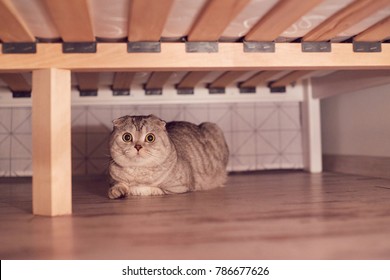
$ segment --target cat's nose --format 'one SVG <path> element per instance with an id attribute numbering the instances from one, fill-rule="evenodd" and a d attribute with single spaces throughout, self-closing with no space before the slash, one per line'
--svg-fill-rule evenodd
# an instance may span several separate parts
<path id="1" fill-rule="evenodd" d="M 143 147 L 139 144 L 137 144 L 133 147 L 138 151 Z"/>

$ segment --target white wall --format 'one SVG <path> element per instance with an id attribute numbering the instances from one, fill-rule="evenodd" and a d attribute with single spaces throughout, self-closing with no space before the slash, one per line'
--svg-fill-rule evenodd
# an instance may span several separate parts
<path id="1" fill-rule="evenodd" d="M 261 102 L 259 103 L 247 103 L 193 104 L 179 105 L 175 104 L 165 105 L 118 105 L 96 106 L 73 106 L 72 111 L 72 166 L 74 175 L 87 175 L 106 174 L 107 166 L 109 161 L 108 140 L 112 127 L 111 119 L 128 114 L 134 114 L 143 115 L 152 113 L 168 121 L 175 120 L 184 120 L 196 123 L 207 121 L 216 122 L 224 131 L 230 150 L 229 170 L 236 171 L 272 169 L 303 169 L 300 115 L 299 102 Z M 4 108 L 0 107 L 0 176 L 24 176 L 32 174 L 31 145 L 31 107 L 24 107 Z"/>
<path id="2" fill-rule="evenodd" d="M 381 156 L 390 157 L 390 84 L 372 88 L 364 89 L 351 93 L 343 94 L 338 96 L 327 98 L 321 100 L 322 137 L 323 151 L 324 154 L 352 155 L 371 156 Z"/>

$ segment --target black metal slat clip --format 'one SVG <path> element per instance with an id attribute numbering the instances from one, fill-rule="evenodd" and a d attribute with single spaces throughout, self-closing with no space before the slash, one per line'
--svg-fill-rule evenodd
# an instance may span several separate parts
<path id="1" fill-rule="evenodd" d="M 269 88 L 271 93 L 284 93 L 286 92 L 286 88 L 285 86 L 281 86 L 275 87 L 272 86 L 274 82 L 269 82 L 268 85 Z"/>
<path id="2" fill-rule="evenodd" d="M 113 96 L 129 96 L 130 94 L 130 89 L 112 89 Z"/>
<path id="3" fill-rule="evenodd" d="M 154 95 L 162 95 L 163 91 L 163 89 L 161 88 L 144 88 L 145 92 L 145 95 L 149 96 Z"/>
<path id="4" fill-rule="evenodd" d="M 15 98 L 31 98 L 31 90 L 29 91 L 12 91 L 12 97 Z"/>
<path id="5" fill-rule="evenodd" d="M 256 92 L 256 87 L 239 87 L 239 90 L 240 94 L 255 94 Z"/>
<path id="6" fill-rule="evenodd" d="M 302 52 L 331 52 L 331 42 L 301 42 Z"/>
<path id="7" fill-rule="evenodd" d="M 240 93 L 243 94 L 252 94 L 256 93 L 256 87 L 246 86 L 242 86 L 243 82 L 239 82 L 241 83 L 238 83 L 238 88 Z"/>
<path id="8" fill-rule="evenodd" d="M 96 53 L 97 49 L 97 43 L 95 42 L 63 42 L 62 45 L 62 49 L 63 53 Z"/>
<path id="9" fill-rule="evenodd" d="M 376 52 L 381 52 L 382 50 L 381 46 L 381 42 L 360 42 L 354 41 L 353 44 L 353 51 L 356 52 L 369 52 L 367 53 Z"/>
<path id="10" fill-rule="evenodd" d="M 7 42 L 3 42 L 2 45 L 2 53 L 5 54 L 25 54 L 36 53 L 37 51 L 35 42 L 16 42 L 11 43 Z"/>
<path id="11" fill-rule="evenodd" d="M 271 53 L 275 52 L 275 42 L 263 42 L 247 41 L 243 41 L 244 52 L 256 52 Z"/>
<path id="12" fill-rule="evenodd" d="M 219 87 L 208 87 L 209 93 L 210 94 L 225 94 L 225 88 Z"/>
<path id="13" fill-rule="evenodd" d="M 161 51 L 161 43 L 159 42 L 128 42 L 127 45 L 127 52 L 130 53 L 160 53 Z"/>
<path id="14" fill-rule="evenodd" d="M 194 88 L 176 88 L 178 96 L 179 95 L 193 95 L 194 93 Z"/>
<path id="15" fill-rule="evenodd" d="M 273 93 L 285 93 L 286 91 L 286 87 L 283 86 L 279 87 L 274 87 L 270 86 L 269 89 L 270 87 L 270 92 Z"/>
<path id="16" fill-rule="evenodd" d="M 98 95 L 98 90 L 80 90 L 79 88 L 79 96 L 82 97 L 94 97 Z"/>

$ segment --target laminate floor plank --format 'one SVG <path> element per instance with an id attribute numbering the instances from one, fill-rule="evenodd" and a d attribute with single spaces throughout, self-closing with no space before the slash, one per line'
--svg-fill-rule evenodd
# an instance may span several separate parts
<path id="1" fill-rule="evenodd" d="M 390 180 L 332 173 L 314 174 L 291 171 L 272 172 L 239 173 L 230 175 L 226 187 L 207 191 L 157 197 L 133 197 L 122 200 L 110 200 L 106 197 L 107 185 L 104 178 L 75 178 L 73 185 L 73 215 L 53 218 L 35 216 L 31 215 L 31 179 L 0 179 L 0 259 L 7 259 L 390 259 Z"/>

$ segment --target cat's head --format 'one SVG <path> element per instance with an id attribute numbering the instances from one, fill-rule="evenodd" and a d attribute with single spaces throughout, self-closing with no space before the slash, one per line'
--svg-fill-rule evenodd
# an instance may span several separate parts
<path id="1" fill-rule="evenodd" d="M 124 116 L 113 120 L 113 130 L 110 141 L 110 151 L 112 159 L 117 164 L 122 167 L 130 167 L 153 166 L 162 164 L 171 152 L 171 144 L 169 140 L 167 132 L 165 128 L 166 122 L 153 115 L 147 116 Z"/>

